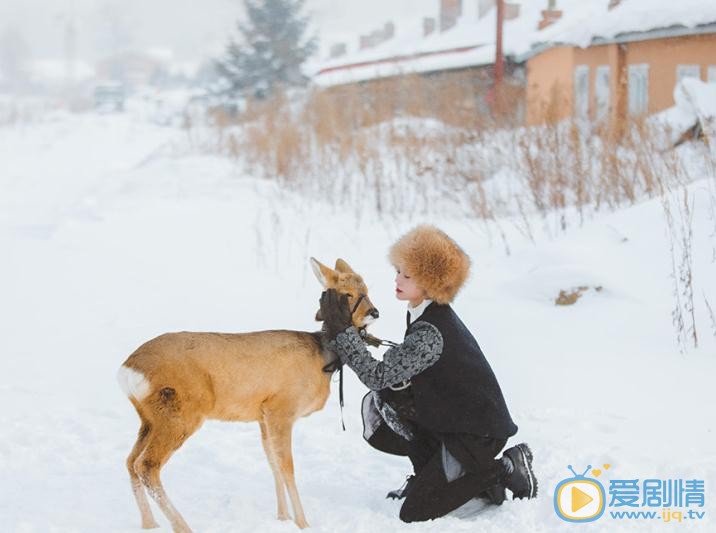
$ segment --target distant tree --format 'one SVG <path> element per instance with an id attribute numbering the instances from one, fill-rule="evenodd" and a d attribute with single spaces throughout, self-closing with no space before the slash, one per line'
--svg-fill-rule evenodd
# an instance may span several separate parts
<path id="1" fill-rule="evenodd" d="M 247 19 L 246 23 L 236 23 L 240 36 L 240 41 L 231 40 L 227 46 L 224 57 L 219 60 L 216 65 L 223 92 L 233 96 L 243 95 L 261 98 L 267 97 L 279 86 L 302 86 L 308 81 L 301 71 L 301 66 L 315 51 L 317 47 L 316 36 L 306 36 L 310 18 L 301 14 L 305 0 L 244 0 Z"/>

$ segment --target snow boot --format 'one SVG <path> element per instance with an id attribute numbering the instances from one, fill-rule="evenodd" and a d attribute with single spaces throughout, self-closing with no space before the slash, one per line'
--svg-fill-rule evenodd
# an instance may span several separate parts
<path id="1" fill-rule="evenodd" d="M 503 454 L 511 460 L 513 465 L 513 470 L 507 477 L 506 486 L 513 494 L 513 499 L 518 498 L 520 499 L 525 498 L 531 499 L 537 496 L 538 488 L 538 483 L 532 468 L 533 455 L 529 447 L 526 443 L 521 443 L 506 450 Z"/>

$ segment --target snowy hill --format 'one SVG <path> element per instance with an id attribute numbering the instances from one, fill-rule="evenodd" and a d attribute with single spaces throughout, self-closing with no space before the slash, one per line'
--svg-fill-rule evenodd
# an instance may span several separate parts
<path id="1" fill-rule="evenodd" d="M 392 297 L 394 273 L 386 258 L 389 243 L 417 222 L 434 222 L 456 239 L 474 260 L 473 276 L 453 305 L 475 335 L 498 376 L 519 431 L 513 442 L 528 441 L 533 449 L 542 493 L 536 501 L 510 501 L 475 516 L 407 526 L 397 519 L 398 505 L 383 497 L 409 474 L 408 461 L 379 454 L 362 442 L 359 403 L 365 389 L 350 372 L 346 372 L 346 432 L 341 432 L 336 386 L 324 410 L 298 422 L 293 435 L 297 482 L 313 531 L 571 531 L 574 527 L 555 516 L 551 492 L 573 464 L 580 473 L 588 465 L 610 464 L 613 478 L 706 479 L 705 518 L 681 523 L 686 530 L 711 531 L 716 504 L 716 419 L 712 412 L 716 341 L 701 294 L 716 303 L 713 251 L 715 219 L 708 192 L 716 177 L 707 175 L 689 187 L 694 194 L 694 265 L 701 348 L 680 355 L 671 321 L 673 281 L 662 204 L 654 199 L 614 213 L 602 213 L 554 238 L 537 234 L 533 245 L 506 224 L 511 255 L 489 237 L 481 221 L 460 219 L 381 219 L 367 211 L 358 219 L 338 208 L 280 190 L 273 183 L 241 175 L 228 160 L 182 152 L 183 131 L 149 125 L 126 116 L 58 116 L 39 124 L 0 129 L 0 295 L 0 397 L 3 429 L 0 444 L 0 525 L 7 532 L 139 532 L 139 519 L 124 463 L 139 426 L 136 414 L 114 381 L 117 367 L 140 343 L 168 330 L 239 331 L 278 328 L 312 330 L 321 289 L 310 270 L 309 256 L 328 263 L 344 257 L 366 280 L 381 317 L 371 332 L 398 341 L 403 333 L 405 307 Z M 163 470 L 164 486 L 196 532 L 295 531 L 294 524 L 276 521 L 273 483 L 255 424 L 210 423 L 190 439 Z M 586 531 L 655 529 L 654 522 L 605 519 L 582 526 Z M 560 291 L 580 286 L 591 287 L 573 306 L 554 306 Z"/>

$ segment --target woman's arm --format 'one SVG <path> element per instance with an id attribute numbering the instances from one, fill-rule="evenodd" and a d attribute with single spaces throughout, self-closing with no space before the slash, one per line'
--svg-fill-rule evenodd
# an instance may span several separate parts
<path id="1" fill-rule="evenodd" d="M 403 343 L 386 351 L 381 362 L 373 358 L 365 345 L 356 328 L 352 326 L 337 335 L 332 347 L 340 358 L 342 362 L 348 365 L 365 385 L 372 390 L 380 390 L 390 386 L 398 384 L 410 379 L 435 363 L 440 357 L 443 347 L 443 339 L 438 329 L 430 323 L 418 321 L 414 325 L 413 331 L 406 337 Z"/>

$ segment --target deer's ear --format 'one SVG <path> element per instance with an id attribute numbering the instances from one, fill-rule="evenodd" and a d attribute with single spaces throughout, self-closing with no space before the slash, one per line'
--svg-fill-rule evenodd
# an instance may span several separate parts
<path id="1" fill-rule="evenodd" d="M 336 261 L 335 268 L 336 271 L 346 273 L 354 273 L 354 270 L 349 266 L 347 262 L 340 258 L 339 257 Z"/>
<path id="2" fill-rule="evenodd" d="M 310 260 L 311 266 L 314 274 L 324 288 L 332 288 L 337 284 L 338 278 L 338 273 L 332 269 L 324 265 L 311 256 Z"/>

